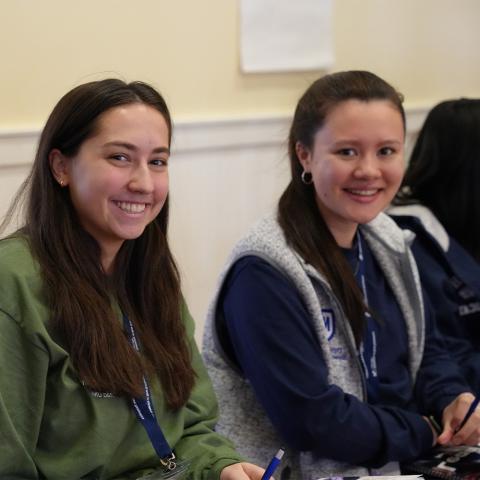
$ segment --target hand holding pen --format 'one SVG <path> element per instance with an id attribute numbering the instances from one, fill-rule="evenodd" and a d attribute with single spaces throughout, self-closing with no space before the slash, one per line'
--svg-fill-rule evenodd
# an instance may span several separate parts
<path id="1" fill-rule="evenodd" d="M 232 464 L 224 468 L 223 469 L 220 474 L 220 480 L 261 480 L 262 476 L 264 472 L 264 469 L 256 465 L 250 463 L 244 462 Z"/>
<path id="2" fill-rule="evenodd" d="M 475 397 L 470 393 L 463 393 L 456 398 L 451 404 L 446 407 L 443 413 L 443 430 L 441 434 L 438 438 L 438 443 L 441 445 L 453 444 L 454 445 L 477 445 L 480 440 L 480 409 L 477 409 L 480 400 L 480 396 Z"/>
<path id="3" fill-rule="evenodd" d="M 461 430 L 470 418 L 476 409 L 478 405 L 480 400 L 480 396 L 477 396 L 473 401 L 470 406 L 464 418 L 460 424 L 456 429 L 455 432 L 457 432 Z"/>
<path id="4" fill-rule="evenodd" d="M 270 480 L 274 472 L 277 468 L 279 465 L 284 454 L 284 451 L 281 447 L 272 459 L 266 469 L 265 472 L 262 477 L 261 480 Z"/>

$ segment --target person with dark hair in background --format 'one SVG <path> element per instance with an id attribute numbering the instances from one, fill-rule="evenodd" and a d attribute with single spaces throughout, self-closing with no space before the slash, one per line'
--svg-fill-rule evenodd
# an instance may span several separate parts
<path id="1" fill-rule="evenodd" d="M 428 302 L 424 298 L 417 269 L 403 232 L 382 210 L 390 204 L 402 181 L 404 165 L 405 116 L 400 95 L 393 87 L 371 72 L 353 71 L 330 74 L 314 82 L 298 102 L 290 131 L 289 150 L 292 179 L 280 198 L 277 213 L 260 221 L 234 248 L 208 314 L 203 347 L 204 357 L 219 398 L 221 417 L 217 428 L 233 440 L 241 452 L 262 463 L 278 443 L 288 446 L 280 478 L 313 479 L 329 476 L 362 476 L 370 473 L 399 474 L 399 463 L 418 457 L 436 443 L 477 444 L 480 421 L 476 414 L 457 432 L 458 428 L 474 398 L 437 334 Z M 436 435 L 431 415 L 444 424 Z"/>
<path id="2" fill-rule="evenodd" d="M 473 390 L 480 393 L 480 162 L 480 100 L 463 98 L 441 102 L 430 111 L 420 131 L 409 162 L 403 182 L 403 186 L 394 200 L 389 212 L 400 226 L 416 233 L 412 248 L 418 267 L 423 285 L 434 307 L 438 328 L 443 335 L 449 351 L 457 361 Z"/>
<path id="3" fill-rule="evenodd" d="M 193 322 L 181 295 L 179 275 L 167 241 L 168 199 L 168 170 L 172 125 L 168 108 L 160 94 L 146 83 L 109 79 L 79 85 L 64 96 L 54 108 L 42 133 L 31 173 L 12 205 L 3 226 L 10 220 L 19 199 L 26 198 L 25 226 L 0 241 L 0 475 L 1 479 L 135 479 L 260 480 L 263 470 L 243 462 L 229 441 L 214 432 L 218 404 L 193 339 Z"/>

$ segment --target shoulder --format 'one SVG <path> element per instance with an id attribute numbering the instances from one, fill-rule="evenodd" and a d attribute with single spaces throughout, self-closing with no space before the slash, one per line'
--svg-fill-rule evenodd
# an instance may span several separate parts
<path id="1" fill-rule="evenodd" d="M 254 294 L 260 286 L 265 289 L 277 291 L 280 285 L 287 285 L 291 288 L 292 286 L 291 279 L 284 271 L 280 270 L 274 265 L 263 258 L 255 255 L 250 255 L 242 257 L 233 264 L 227 275 L 224 286 L 224 291 L 228 291 L 234 286 L 242 291 L 248 291 L 250 295 Z"/>
<path id="2" fill-rule="evenodd" d="M 26 236 L 12 236 L 0 240 L 0 286 L 8 285 L 19 279 L 38 275 L 38 269 L 37 264 L 33 257 Z"/>
<path id="3" fill-rule="evenodd" d="M 26 237 L 22 236 L 13 236 L 0 240 L 0 308 L 5 313 L 20 322 L 27 316 L 32 314 L 36 303 L 39 308 L 43 310 L 45 306 L 42 291 L 42 281 L 38 265 L 33 257 Z"/>
<path id="4" fill-rule="evenodd" d="M 270 214 L 254 224 L 244 237 L 240 239 L 234 247 L 226 264 L 230 266 L 243 257 L 250 256 L 259 257 L 274 267 L 281 271 L 294 267 L 298 267 L 298 264 L 301 259 L 297 253 L 289 246 L 285 237 L 283 230 L 278 222 L 275 214 Z"/>
<path id="5" fill-rule="evenodd" d="M 30 249 L 27 238 L 23 235 L 14 235 L 7 237 L 0 240 L 0 261 L 4 267 L 10 264 L 15 263 L 19 261 L 23 261 L 27 257 L 31 257 Z"/>
<path id="6" fill-rule="evenodd" d="M 241 251 L 248 250 L 261 252 L 264 251 L 273 251 L 285 248 L 286 246 L 286 241 L 283 231 L 278 222 L 275 215 L 273 213 L 264 217 L 254 224 L 250 229 L 239 241 L 235 246 L 234 251 Z"/>
<path id="7" fill-rule="evenodd" d="M 388 209 L 387 213 L 395 218 L 395 221 L 403 228 L 409 228 L 416 231 L 419 227 L 423 229 L 434 238 L 444 251 L 448 250 L 450 242 L 450 238 L 446 230 L 430 209 L 420 204 L 412 204 L 406 205 L 393 206 Z"/>

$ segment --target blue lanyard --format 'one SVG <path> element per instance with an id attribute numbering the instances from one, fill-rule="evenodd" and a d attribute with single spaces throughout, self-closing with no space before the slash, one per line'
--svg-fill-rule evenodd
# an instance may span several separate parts
<path id="1" fill-rule="evenodd" d="M 144 427 L 157 454 L 162 465 L 168 470 L 174 470 L 176 467 L 175 456 L 166 439 L 158 423 L 152 401 L 150 388 L 146 376 L 143 377 L 144 391 L 143 397 L 131 399 L 133 409 L 138 419 Z M 129 340 L 134 349 L 138 352 L 140 351 L 139 345 L 132 322 L 125 314 L 123 316 L 124 327 L 128 335 Z"/>
<path id="2" fill-rule="evenodd" d="M 365 312 L 366 330 L 363 340 L 360 346 L 360 350 L 359 354 L 360 360 L 364 373 L 367 385 L 367 394 L 368 400 L 374 402 L 378 401 L 379 388 L 379 384 L 377 366 L 377 328 L 376 323 L 369 312 Z M 360 233 L 357 230 L 358 264 L 358 271 L 355 276 L 361 287 L 366 305 L 369 306 L 366 282 L 363 247 Z"/>

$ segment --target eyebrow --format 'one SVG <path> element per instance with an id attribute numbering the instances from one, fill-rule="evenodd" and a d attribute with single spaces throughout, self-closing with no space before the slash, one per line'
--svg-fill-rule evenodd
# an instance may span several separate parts
<path id="1" fill-rule="evenodd" d="M 124 148 L 131 151 L 138 151 L 138 148 L 133 144 L 127 142 L 117 141 L 112 141 L 104 144 L 103 147 L 119 147 Z M 152 150 L 152 153 L 165 153 L 170 154 L 170 149 L 166 147 L 157 147 Z"/>
<path id="2" fill-rule="evenodd" d="M 356 140 L 352 140 L 344 139 L 346 140 L 341 140 L 337 141 L 332 144 L 334 147 L 338 147 L 352 145 L 354 146 L 363 142 Z M 403 142 L 399 140 L 395 139 L 388 139 L 380 142 L 378 143 L 382 145 L 395 144 L 403 144 Z"/>

